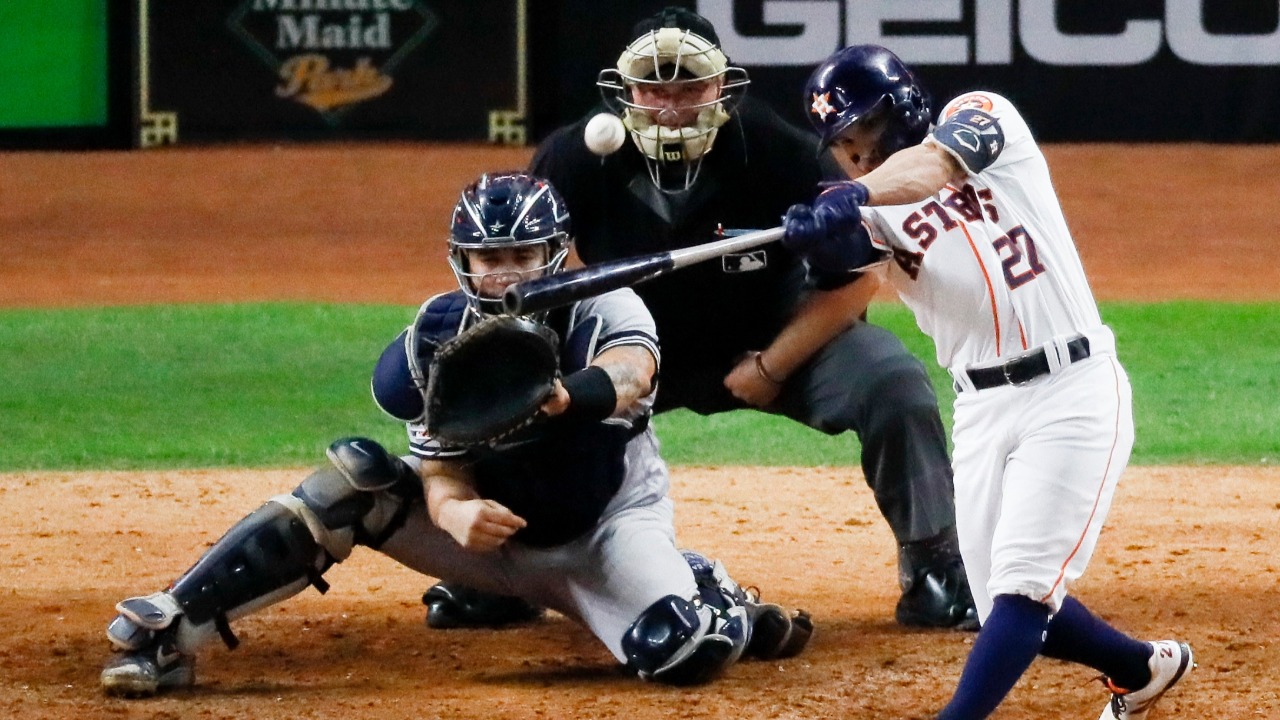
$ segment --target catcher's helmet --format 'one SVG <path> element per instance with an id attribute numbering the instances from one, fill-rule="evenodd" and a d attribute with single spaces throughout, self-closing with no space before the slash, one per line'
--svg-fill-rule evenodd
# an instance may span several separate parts
<path id="1" fill-rule="evenodd" d="M 806 116 L 821 136 L 821 146 L 825 148 L 850 126 L 864 119 L 886 118 L 886 128 L 880 138 L 879 149 L 885 157 L 903 148 L 920 143 L 927 133 L 931 122 L 931 111 L 929 99 L 909 68 L 893 53 L 885 48 L 870 44 L 846 47 L 833 53 L 811 75 L 806 85 L 804 99 Z"/>
<path id="2" fill-rule="evenodd" d="M 646 160 L 652 182 L 664 191 L 685 190 L 695 182 L 704 156 L 710 151 L 717 133 L 750 81 L 744 68 L 731 66 L 712 23 L 697 13 L 682 7 L 669 7 L 637 23 L 632 30 L 632 40 L 617 59 L 616 67 L 600 71 L 597 84 L 608 107 L 620 116 L 633 141 Z M 678 109 L 638 99 L 636 91 L 654 93 L 661 90 L 680 97 L 682 88 L 700 87 L 709 82 L 717 83 L 714 94 L 681 105 Z"/>
<path id="3" fill-rule="evenodd" d="M 485 173 L 463 191 L 454 211 L 449 236 L 449 261 L 461 288 L 475 311 L 491 315 L 501 312 L 501 298 L 481 297 L 478 292 L 483 275 L 471 272 L 466 252 L 471 250 L 539 245 L 545 248 L 545 263 L 529 271 L 539 276 L 559 271 L 565 262 L 571 244 L 569 214 L 562 198 L 547 181 L 521 172 Z"/>

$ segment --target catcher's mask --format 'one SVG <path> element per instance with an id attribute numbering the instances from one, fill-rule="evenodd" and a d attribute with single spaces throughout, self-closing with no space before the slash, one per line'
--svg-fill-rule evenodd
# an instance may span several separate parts
<path id="1" fill-rule="evenodd" d="M 685 8 L 669 7 L 633 27 L 633 40 L 621 54 L 615 67 L 600 72 L 597 84 L 608 107 L 621 117 L 631 139 L 644 156 L 652 181 L 661 191 L 672 192 L 688 189 L 696 181 L 704 156 L 710 151 L 717 134 L 750 82 L 744 68 L 732 66 L 720 46 L 714 26 L 703 17 Z"/>
<path id="2" fill-rule="evenodd" d="M 512 281 L 530 279 L 559 271 L 565 262 L 570 248 L 569 215 L 563 200 L 550 184 L 541 178 L 514 171 L 485 174 L 464 190 L 454 211 L 449 238 L 449 262 L 472 311 L 480 315 L 494 315 L 502 313 L 501 289 L 494 298 L 481 293 L 486 277 L 494 275 L 512 275 Z M 539 263 L 496 271 L 491 268 L 473 268 L 468 252 L 479 250 L 535 247 L 543 251 Z"/>
<path id="3" fill-rule="evenodd" d="M 874 149 L 881 162 L 896 151 L 921 143 L 931 125 L 931 109 L 928 95 L 918 83 L 913 73 L 894 53 L 883 47 L 868 44 L 847 47 L 832 53 L 811 75 L 805 87 L 804 109 L 808 119 L 821 136 L 821 147 L 825 149 L 855 123 L 882 123 L 884 127 Z"/>

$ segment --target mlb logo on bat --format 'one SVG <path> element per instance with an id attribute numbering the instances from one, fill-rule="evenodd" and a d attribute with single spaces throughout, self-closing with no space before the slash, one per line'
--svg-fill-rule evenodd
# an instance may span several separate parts
<path id="1" fill-rule="evenodd" d="M 748 253 L 730 254 L 722 256 L 722 268 L 725 273 L 741 273 L 761 270 L 767 267 L 767 252 L 763 250 L 758 250 Z"/>

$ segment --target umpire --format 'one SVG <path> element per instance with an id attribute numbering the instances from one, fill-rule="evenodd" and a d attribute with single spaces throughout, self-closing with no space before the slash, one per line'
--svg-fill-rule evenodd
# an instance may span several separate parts
<path id="1" fill-rule="evenodd" d="M 956 542 L 952 476 L 937 401 L 922 364 L 889 332 L 855 316 L 861 295 L 874 291 L 875 281 L 857 274 L 823 275 L 777 242 L 762 248 L 690 267 L 636 288 L 655 318 L 664 358 L 656 411 L 683 407 L 704 415 L 751 407 L 787 417 L 831 435 L 853 430 L 861 440 L 863 474 L 898 542 L 901 595 L 894 614 L 901 625 L 976 629 L 976 614 Z M 601 158 L 583 142 L 587 118 L 557 130 L 538 147 L 530 171 L 551 181 L 573 212 L 578 254 L 588 264 L 701 244 L 733 230 L 775 227 L 791 204 L 812 202 L 819 181 L 847 179 L 829 152 L 819 154 L 817 139 L 785 123 L 774 111 L 742 97 L 747 81 L 746 71 L 728 63 L 712 23 L 690 10 L 672 7 L 637 23 L 616 67 L 601 72 L 599 84 L 611 111 L 622 118 L 631 142 Z M 426 595 L 431 626 L 499 624 L 510 617 L 486 614 L 486 604 L 463 607 L 460 599 L 476 599 L 463 588 L 436 585 Z"/>

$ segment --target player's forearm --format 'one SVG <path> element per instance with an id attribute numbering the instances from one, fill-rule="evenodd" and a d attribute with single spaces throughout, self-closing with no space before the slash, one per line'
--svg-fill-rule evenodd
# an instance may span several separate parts
<path id="1" fill-rule="evenodd" d="M 867 188 L 870 194 L 868 205 L 899 205 L 920 202 L 936 194 L 948 183 L 964 176 L 963 171 L 953 157 L 940 147 L 929 141 L 893 154 L 879 167 L 856 180 Z"/>
<path id="2" fill-rule="evenodd" d="M 788 377 L 837 335 L 852 325 L 865 310 L 879 285 L 879 278 L 874 273 L 865 273 L 855 281 L 835 290 L 816 292 L 807 298 L 798 311 L 770 345 L 761 354 L 760 361 L 771 379 L 781 381 Z"/>
<path id="3" fill-rule="evenodd" d="M 656 360 L 648 349 L 638 346 L 627 345 L 610 348 L 595 358 L 591 364 L 599 367 L 607 373 L 613 384 L 617 397 L 614 413 L 621 412 L 652 391 L 653 378 L 656 371 Z"/>
<path id="4" fill-rule="evenodd" d="M 479 497 L 469 478 L 461 469 L 448 463 L 427 461 L 422 464 L 420 472 L 425 487 L 428 513 L 433 523 L 440 527 L 440 516 L 450 503 L 471 500 Z"/>

